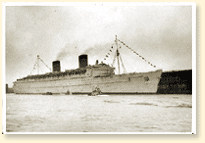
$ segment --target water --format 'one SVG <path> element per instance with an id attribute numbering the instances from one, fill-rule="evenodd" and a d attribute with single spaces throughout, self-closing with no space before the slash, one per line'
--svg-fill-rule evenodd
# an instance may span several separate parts
<path id="1" fill-rule="evenodd" d="M 97 96 L 75 95 L 32 95 L 6 94 L 6 131 L 9 132 L 191 132 L 192 122 L 192 95 L 113 95 Z"/>

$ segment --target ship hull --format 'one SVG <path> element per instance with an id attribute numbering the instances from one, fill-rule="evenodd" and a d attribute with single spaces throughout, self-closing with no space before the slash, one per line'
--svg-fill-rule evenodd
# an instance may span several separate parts
<path id="1" fill-rule="evenodd" d="M 158 84 L 159 83 L 162 72 L 162 70 L 159 70 L 150 72 L 142 73 L 138 73 L 126 74 L 109 76 L 99 77 L 85 77 L 65 78 L 65 77 L 54 79 L 45 79 L 30 81 L 19 81 L 15 83 L 14 88 L 14 92 L 18 94 L 41 94 L 45 93 L 50 92 L 54 94 L 66 94 L 68 91 L 73 94 L 86 94 L 91 93 L 91 92 L 95 87 L 99 87 L 103 94 L 126 94 L 149 93 L 147 94 L 155 93 L 157 92 Z"/>

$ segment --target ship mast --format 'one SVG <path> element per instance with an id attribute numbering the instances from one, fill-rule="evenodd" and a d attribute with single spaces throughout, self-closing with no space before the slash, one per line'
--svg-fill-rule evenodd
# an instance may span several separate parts
<path id="1" fill-rule="evenodd" d="M 39 65 L 41 61 L 51 72 L 51 68 L 47 66 L 44 62 L 40 57 L 41 56 L 37 55 L 37 59 L 34 65 L 32 70 L 29 75 L 31 75 L 33 71 L 33 70 L 37 68 L 37 74 L 39 74 L 39 68 L 40 66 Z"/>
<path id="2" fill-rule="evenodd" d="M 122 60 L 119 50 L 119 48 L 121 48 L 120 46 L 118 49 L 118 42 L 119 40 L 117 38 L 117 34 L 115 40 L 116 47 L 116 51 L 114 56 L 113 63 L 111 65 L 113 66 L 115 62 L 116 58 L 117 60 L 118 71 L 117 71 L 119 75 L 120 73 L 120 61 L 124 70 L 124 74 L 126 71 Z M 107 54 L 106 57 L 108 57 Z M 111 49 L 110 51 L 112 52 Z"/>
<path id="3" fill-rule="evenodd" d="M 37 74 L 39 74 L 39 55 L 37 55 Z"/>
<path id="4" fill-rule="evenodd" d="M 118 41 L 117 43 L 118 39 L 117 41 L 117 36 L 116 34 L 116 39 L 115 40 L 117 48 L 116 52 L 117 58 L 118 68 L 118 72 L 120 75 L 120 69 L 119 56 L 120 54 L 118 48 Z"/>
<path id="5" fill-rule="evenodd" d="M 113 61 L 111 65 L 113 67 L 114 64 L 116 59 L 117 59 L 118 72 L 116 69 L 116 73 L 117 71 L 119 75 L 120 73 L 120 62 L 124 71 L 125 74 L 126 72 L 126 70 L 123 63 L 122 58 L 120 54 L 119 49 L 121 48 L 120 44 L 124 45 L 124 46 L 130 50 L 140 58 L 146 62 L 151 66 L 155 68 L 156 68 L 156 65 L 153 64 L 147 60 L 133 49 L 127 45 L 122 41 L 118 39 L 117 40 L 117 35 L 115 35 L 115 41 L 112 45 L 111 49 L 109 51 L 108 55 L 106 55 L 104 59 L 105 61 L 107 57 L 108 58 L 110 54 L 111 51 L 112 53 L 113 45 L 117 45 L 115 46 L 116 48 L 116 53 L 115 51 Z M 118 44 L 119 42 L 119 46 L 118 48 Z"/>

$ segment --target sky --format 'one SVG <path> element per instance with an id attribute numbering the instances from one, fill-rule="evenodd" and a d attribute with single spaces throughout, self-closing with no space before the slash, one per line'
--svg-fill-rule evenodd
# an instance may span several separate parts
<path id="1" fill-rule="evenodd" d="M 93 65 L 98 60 L 111 65 L 114 57 L 114 52 L 109 51 L 115 41 L 115 36 L 143 57 L 145 61 L 122 44 L 120 44 L 120 53 L 126 72 L 142 72 L 160 69 L 167 71 L 192 69 L 192 6 L 131 6 L 124 5 L 119 6 L 98 4 L 89 4 L 91 5 L 59 6 L 6 6 L 5 11 L 5 60 L 6 82 L 11 87 L 16 79 L 24 77 L 30 74 L 36 74 L 37 70 L 33 69 L 38 54 L 48 67 L 52 68 L 52 62 L 56 60 L 61 60 L 61 71 L 78 68 L 78 56 L 84 54 L 88 54 L 88 64 Z M 39 73 L 42 74 L 51 71 L 40 62 L 39 65 Z M 156 68 L 147 63 L 149 62 L 156 66 Z M 108 57 L 105 61 L 106 54 Z"/>

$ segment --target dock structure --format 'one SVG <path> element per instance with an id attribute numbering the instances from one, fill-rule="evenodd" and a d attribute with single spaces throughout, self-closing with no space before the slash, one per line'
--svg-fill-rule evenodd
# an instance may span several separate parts
<path id="1" fill-rule="evenodd" d="M 192 94 L 192 70 L 183 70 L 181 71 L 174 71 L 164 72 L 162 73 L 160 81 L 158 85 L 158 89 L 157 93 L 160 94 Z"/>

